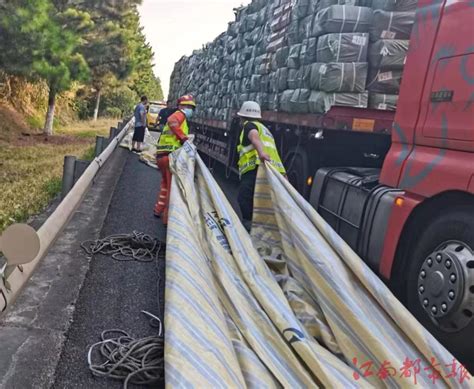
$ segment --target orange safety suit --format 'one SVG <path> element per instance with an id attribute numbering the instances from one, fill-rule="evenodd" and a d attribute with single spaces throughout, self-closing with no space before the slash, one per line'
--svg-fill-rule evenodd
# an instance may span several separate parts
<path id="1" fill-rule="evenodd" d="M 171 172 L 169 166 L 169 152 L 161 152 L 156 155 L 157 165 L 162 175 L 161 181 L 160 192 L 155 207 L 154 212 L 156 216 L 161 216 L 163 224 L 167 225 L 171 186 Z M 188 138 L 183 131 L 182 127 L 186 120 L 185 114 L 180 109 L 168 118 L 167 124 L 176 138 L 183 144 L 188 140 Z"/>

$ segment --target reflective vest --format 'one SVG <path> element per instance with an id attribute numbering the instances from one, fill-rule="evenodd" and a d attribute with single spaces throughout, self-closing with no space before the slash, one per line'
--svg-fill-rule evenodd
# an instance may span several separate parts
<path id="1" fill-rule="evenodd" d="M 172 131 L 167 122 L 167 124 L 164 127 L 161 135 L 157 145 L 157 153 L 170 153 L 178 149 L 182 146 L 180 141 Z M 186 117 L 185 118 L 181 126 L 183 132 L 187 137 L 189 133 L 189 128 Z M 181 110 L 176 112 L 182 112 Z"/>
<path id="2" fill-rule="evenodd" d="M 277 150 L 274 138 L 270 131 L 262 124 L 256 121 L 251 121 L 251 123 L 255 124 L 258 130 L 260 139 L 264 147 L 264 152 L 270 156 L 271 160 L 270 162 L 273 167 L 282 174 L 285 174 L 286 172 Z M 240 155 L 238 163 L 240 175 L 244 174 L 257 168 L 261 161 L 255 148 L 252 144 L 243 147 L 244 131 L 242 131 L 240 137 L 240 143 L 237 149 Z M 244 126 L 250 122 L 245 122 Z"/>

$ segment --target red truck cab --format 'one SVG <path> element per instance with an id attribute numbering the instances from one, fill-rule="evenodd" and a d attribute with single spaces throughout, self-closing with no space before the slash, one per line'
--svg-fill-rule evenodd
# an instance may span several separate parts
<path id="1" fill-rule="evenodd" d="M 415 316 L 469 368 L 474 371 L 474 92 L 474 1 L 420 0 L 418 7 L 392 132 L 391 148 L 385 158 L 380 176 L 375 171 L 350 171 L 323 169 L 316 174 L 311 202 L 373 269 L 385 279 Z M 356 187 L 379 180 L 361 195 L 361 190 L 346 189 L 343 195 L 349 204 L 346 208 L 331 203 L 335 193 L 343 193 L 337 188 L 343 183 L 354 182 L 359 173 L 361 177 Z M 351 230 L 350 218 L 355 213 L 360 216 L 361 224 L 352 226 L 357 228 L 356 236 Z"/>

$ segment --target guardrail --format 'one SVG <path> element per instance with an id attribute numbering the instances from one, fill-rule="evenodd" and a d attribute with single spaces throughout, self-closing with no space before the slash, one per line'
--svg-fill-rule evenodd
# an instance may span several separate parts
<path id="1" fill-rule="evenodd" d="M 71 189 L 66 192 L 63 189 L 64 198 L 55 210 L 39 229 L 36 233 L 29 227 L 24 225 L 15 225 L 6 230 L 0 239 L 0 248 L 3 252 L 7 260 L 7 264 L 0 269 L 0 313 L 5 311 L 7 307 L 13 303 L 41 260 L 47 253 L 49 249 L 68 222 L 83 198 L 96 175 L 112 154 L 134 123 L 134 118 L 127 123 L 119 123 L 118 129 L 113 132 L 111 128 L 111 134 L 115 135 L 108 143 L 107 147 L 91 162 Z"/>

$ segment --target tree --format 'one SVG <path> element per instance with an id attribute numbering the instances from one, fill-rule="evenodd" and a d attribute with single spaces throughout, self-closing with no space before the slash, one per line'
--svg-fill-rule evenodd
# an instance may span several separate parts
<path id="1" fill-rule="evenodd" d="M 128 80 L 128 86 L 136 92 L 137 96 L 146 95 L 151 100 L 159 100 L 163 99 L 163 94 L 160 79 L 156 77 L 153 71 L 153 64 L 154 54 L 152 48 L 148 43 L 139 22 L 139 16 L 137 10 L 133 9 L 123 21 L 123 27 L 127 32 L 126 36 L 128 44 L 126 55 L 132 59 L 133 71 Z"/>
<path id="2" fill-rule="evenodd" d="M 53 124 L 56 98 L 57 94 L 70 88 L 73 81 L 83 81 L 87 79 L 89 71 L 86 61 L 80 52 L 81 32 L 90 27 L 92 23 L 88 14 L 73 8 L 68 8 L 65 2 L 52 3 L 47 0 L 21 0 L 5 4 L 5 9 L 0 18 L 0 49 L 2 53 L 0 64 L 9 74 L 19 75 L 34 81 L 40 79 L 46 80 L 49 88 L 48 105 L 44 128 L 44 133 L 50 136 L 53 132 Z"/>
<path id="3" fill-rule="evenodd" d="M 94 22 L 94 27 L 85 37 L 83 48 L 83 53 L 91 70 L 91 83 L 95 93 L 96 102 L 93 117 L 96 121 L 99 112 L 100 102 L 103 89 L 107 87 L 115 87 L 121 82 L 125 81 L 132 72 L 134 65 L 134 59 L 126 55 L 127 49 L 127 32 L 121 22 L 136 7 L 134 6 L 140 2 L 135 0 L 130 1 L 122 0 L 120 1 L 115 1 L 112 6 L 106 1 L 85 1 L 82 6 L 90 13 Z"/>

